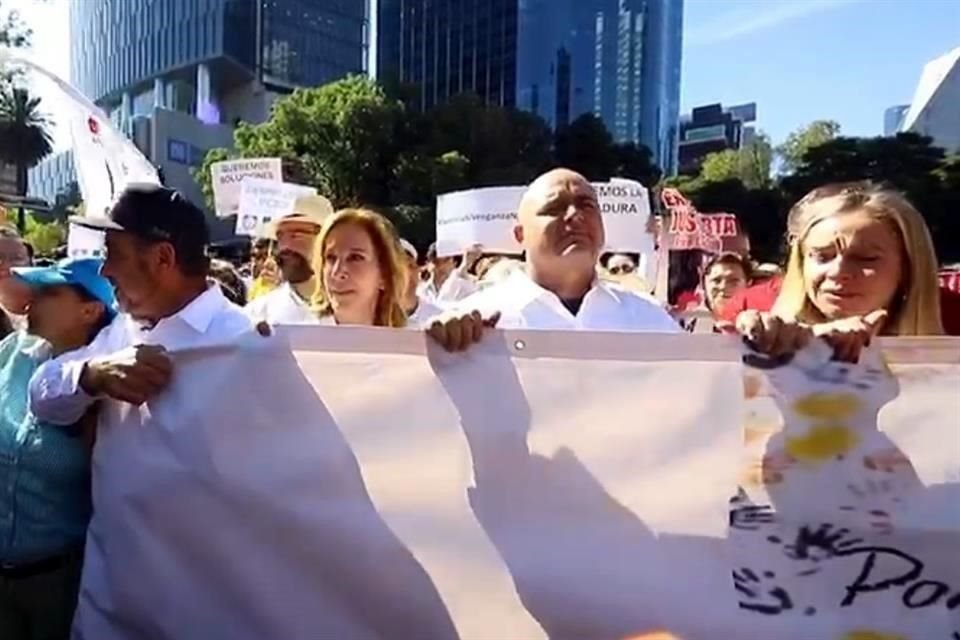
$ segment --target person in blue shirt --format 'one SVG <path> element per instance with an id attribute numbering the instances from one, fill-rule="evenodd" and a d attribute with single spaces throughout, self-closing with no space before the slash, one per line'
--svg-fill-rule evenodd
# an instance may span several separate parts
<path id="1" fill-rule="evenodd" d="M 91 509 L 90 486 L 90 455 L 95 421 L 87 419 L 66 428 L 40 422 L 29 411 L 28 384 L 36 368 L 47 359 L 87 345 L 117 312 L 113 286 L 100 273 L 101 259 L 67 259 L 49 267 L 12 269 L 14 276 L 30 288 L 26 330 L 13 332 L 0 341 L 0 637 L 4 640 L 54 640 L 67 639 L 76 603 L 83 554 L 82 549 Z"/>

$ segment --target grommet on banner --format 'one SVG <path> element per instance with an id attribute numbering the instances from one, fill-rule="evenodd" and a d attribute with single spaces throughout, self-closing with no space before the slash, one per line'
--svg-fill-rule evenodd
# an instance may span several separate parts
<path id="1" fill-rule="evenodd" d="M 521 340 L 516 340 L 513 345 L 516 351 L 522 351 L 526 348 L 526 344 L 525 341 Z"/>

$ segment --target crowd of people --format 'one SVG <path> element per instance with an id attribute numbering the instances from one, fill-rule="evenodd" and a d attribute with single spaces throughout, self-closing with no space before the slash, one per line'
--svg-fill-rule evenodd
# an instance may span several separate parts
<path id="1" fill-rule="evenodd" d="M 96 526 L 97 500 L 110 498 L 108 456 L 123 456 L 120 449 L 96 451 L 102 463 L 91 472 L 91 456 L 99 438 L 118 428 L 123 407 L 142 404 L 165 389 L 175 372 L 166 350 L 288 325 L 359 325 L 423 330 L 450 352 L 467 350 L 493 328 L 650 332 L 681 332 L 681 325 L 640 276 L 639 257 L 626 254 L 601 255 L 606 239 L 597 194 L 584 176 L 559 168 L 532 181 L 522 199 L 514 232 L 523 256 L 493 255 L 473 246 L 458 258 L 442 256 L 431 246 L 421 267 L 418 252 L 383 215 L 364 209 L 335 210 L 318 195 L 298 200 L 291 215 L 273 221 L 268 239 L 254 243 L 246 275 L 229 263 L 207 258 L 208 232 L 203 211 L 169 188 L 134 186 L 124 191 L 105 217 L 82 217 L 74 222 L 105 232 L 106 259 L 65 259 L 51 266 L 33 267 L 25 245 L 13 230 L 0 229 L 0 319 L 5 336 L 0 344 L 0 544 L 0 638 L 67 638 L 80 580 L 96 580 L 103 571 L 110 532 Z M 832 345 L 838 359 L 854 361 L 875 336 L 960 335 L 960 295 L 938 288 L 936 255 L 923 217 L 899 193 L 865 182 L 827 185 L 810 193 L 791 210 L 788 223 L 789 258 L 781 274 L 756 268 L 747 256 L 725 252 L 707 261 L 699 275 L 704 307 L 718 331 L 737 332 L 756 349 L 771 354 L 789 353 L 818 337 Z"/>

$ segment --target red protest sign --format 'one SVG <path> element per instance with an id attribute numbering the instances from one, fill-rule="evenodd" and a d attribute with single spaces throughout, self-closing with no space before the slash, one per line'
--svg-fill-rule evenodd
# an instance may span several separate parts
<path id="1" fill-rule="evenodd" d="M 718 213 L 706 214 L 700 213 L 677 189 L 662 189 L 661 200 L 664 206 L 670 213 L 670 223 L 667 233 L 667 243 L 669 248 L 675 250 L 696 249 L 717 253 L 723 250 L 723 238 L 736 237 L 739 233 L 736 215 L 727 213 Z"/>

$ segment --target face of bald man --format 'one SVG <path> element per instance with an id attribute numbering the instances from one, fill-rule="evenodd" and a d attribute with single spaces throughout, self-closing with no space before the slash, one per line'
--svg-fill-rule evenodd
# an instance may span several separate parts
<path id="1" fill-rule="evenodd" d="M 577 173 L 565 170 L 556 170 L 545 174 L 532 183 L 522 200 L 518 214 L 518 224 L 515 228 L 515 236 L 526 252 L 528 261 L 541 269 L 548 268 L 594 270 L 605 239 L 603 226 L 596 193 L 588 181 Z"/>

